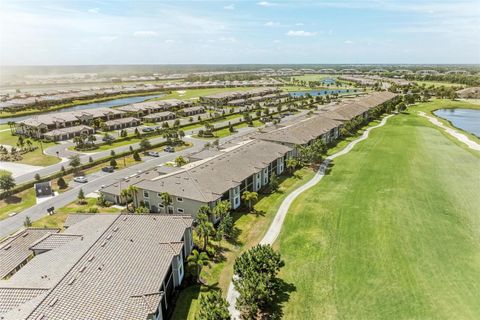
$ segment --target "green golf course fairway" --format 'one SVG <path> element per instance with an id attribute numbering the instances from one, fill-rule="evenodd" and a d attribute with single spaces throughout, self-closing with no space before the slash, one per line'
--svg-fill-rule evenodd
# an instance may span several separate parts
<path id="1" fill-rule="evenodd" d="M 295 287 L 291 292 L 288 301 L 283 303 L 284 319 L 480 319 L 480 152 L 470 150 L 446 135 L 413 112 L 390 118 L 384 127 L 373 130 L 367 140 L 358 144 L 350 153 L 335 159 L 331 172 L 314 187 L 299 196 L 290 209 L 275 248 L 279 249 L 286 264 L 280 274 L 281 279 Z"/>

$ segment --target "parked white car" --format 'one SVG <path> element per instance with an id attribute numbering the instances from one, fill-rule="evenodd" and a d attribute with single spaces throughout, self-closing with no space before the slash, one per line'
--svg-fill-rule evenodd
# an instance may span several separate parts
<path id="1" fill-rule="evenodd" d="M 84 183 L 88 182 L 87 178 L 83 176 L 77 176 L 79 177 L 74 177 L 73 181 L 74 180 L 76 182 L 80 183 Z"/>

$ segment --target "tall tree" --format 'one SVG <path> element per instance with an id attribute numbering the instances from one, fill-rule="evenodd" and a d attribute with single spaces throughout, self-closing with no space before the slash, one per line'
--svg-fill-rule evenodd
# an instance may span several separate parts
<path id="1" fill-rule="evenodd" d="M 1 171 L 0 176 L 0 189 L 1 189 L 7 194 L 9 194 L 11 189 L 13 189 L 16 185 L 14 178 L 12 177 L 12 173 L 5 171 Z"/>
<path id="2" fill-rule="evenodd" d="M 253 207 L 253 203 L 255 203 L 258 199 L 258 192 L 244 191 L 242 195 L 242 200 L 246 201 L 248 205 L 249 210 L 251 211 Z"/>
<path id="3" fill-rule="evenodd" d="M 243 313 L 246 318 L 252 319 L 258 316 L 259 311 L 265 310 L 273 301 L 278 290 L 279 284 L 277 275 L 284 263 L 279 254 L 274 251 L 270 245 L 257 245 L 236 258 L 234 265 L 234 272 L 235 276 L 233 282 L 240 296 L 237 300 L 237 305 Z"/>
<path id="4" fill-rule="evenodd" d="M 209 219 L 209 214 L 205 213 L 209 208 L 205 206 L 202 206 L 199 210 L 196 220 L 197 222 L 196 231 L 198 235 L 202 240 L 203 244 L 202 247 L 202 251 L 206 251 L 209 240 L 210 235 L 214 232 L 214 227 L 212 223 Z M 208 208 L 206 209 L 206 211 L 204 207 Z"/>
<path id="5" fill-rule="evenodd" d="M 215 290 L 209 293 L 201 294 L 199 303 L 200 307 L 197 316 L 196 320 L 229 320 L 231 319 L 228 308 L 229 304 L 222 296 L 220 291 Z"/>
<path id="6" fill-rule="evenodd" d="M 78 167 L 82 164 L 81 163 L 79 155 L 75 155 L 71 157 L 70 156 L 70 160 L 69 164 L 74 170 L 76 172 L 78 171 Z"/>

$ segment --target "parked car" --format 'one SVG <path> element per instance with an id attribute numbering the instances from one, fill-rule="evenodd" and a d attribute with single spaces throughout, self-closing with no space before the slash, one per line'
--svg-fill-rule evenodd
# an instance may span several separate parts
<path id="1" fill-rule="evenodd" d="M 74 180 L 76 182 L 80 183 L 84 183 L 88 182 L 87 178 L 83 176 L 77 176 L 79 177 L 74 177 L 73 181 Z"/>
<path id="2" fill-rule="evenodd" d="M 164 148 L 164 151 L 167 152 L 171 153 L 175 152 L 175 149 L 173 147 L 169 146 L 168 146 Z"/>
<path id="3" fill-rule="evenodd" d="M 115 139 L 113 136 L 109 135 L 102 137 L 102 141 L 106 142 L 110 141 L 114 141 Z"/>
<path id="4" fill-rule="evenodd" d="M 159 157 L 159 153 L 155 151 L 147 151 L 146 153 L 145 151 L 145 155 L 155 157 Z"/>
<path id="5" fill-rule="evenodd" d="M 142 132 L 153 132 L 155 129 L 151 127 L 144 127 L 143 129 L 142 127 Z"/>
<path id="6" fill-rule="evenodd" d="M 112 166 L 105 166 L 107 167 L 103 167 L 102 170 L 102 171 L 112 173 L 110 172 L 114 172 L 114 167 Z"/>

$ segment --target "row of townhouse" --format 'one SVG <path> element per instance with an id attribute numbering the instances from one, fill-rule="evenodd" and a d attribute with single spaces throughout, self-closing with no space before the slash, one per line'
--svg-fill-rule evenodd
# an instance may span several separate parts
<path id="1" fill-rule="evenodd" d="M 222 92 L 210 95 L 205 95 L 207 96 L 200 97 L 200 101 L 207 104 L 211 104 L 215 106 L 219 106 L 226 105 L 229 101 L 233 100 L 250 98 L 256 96 L 260 96 L 270 94 L 279 93 L 282 91 L 275 87 L 266 87 L 262 88 L 256 88 L 244 91 L 234 91 Z"/>
<path id="2" fill-rule="evenodd" d="M 70 128 L 72 129 L 65 133 L 72 134 L 76 134 L 80 132 L 84 126 L 89 126 L 96 120 L 108 121 L 123 118 L 127 116 L 127 114 L 121 111 L 111 108 L 96 108 L 98 109 L 93 109 L 65 112 L 59 112 L 52 114 L 46 114 L 33 116 L 30 118 L 15 123 L 15 130 L 17 134 L 38 138 L 42 138 L 45 136 L 51 136 L 56 130 Z"/>
<path id="3" fill-rule="evenodd" d="M 241 204 L 241 196 L 244 191 L 258 191 L 268 185 L 272 173 L 279 175 L 285 171 L 287 159 L 297 156 L 298 146 L 307 145 L 318 139 L 330 142 L 340 138 L 340 130 L 346 121 L 370 118 L 372 110 L 383 107 L 388 102 L 395 98 L 395 94 L 388 92 L 379 92 L 340 103 L 329 105 L 311 117 L 302 120 L 273 127 L 270 131 L 257 134 L 237 145 L 221 150 L 206 150 L 189 157 L 192 162 L 181 168 L 159 167 L 133 176 L 100 189 L 100 193 L 109 201 L 122 204 L 126 200 L 121 198 L 121 190 L 133 185 L 138 189 L 133 200 L 136 206 L 146 206 L 152 213 L 189 214 L 194 217 L 201 206 L 214 207 L 220 200 L 229 200 L 233 209 L 237 209 Z M 168 204 L 163 203 L 164 192 L 171 196 Z"/>
<path id="4" fill-rule="evenodd" d="M 122 319 L 134 319 L 157 320 L 168 319 L 173 309 L 177 289 L 182 283 L 185 273 L 185 264 L 193 246 L 192 228 L 193 220 L 190 216 L 149 214 L 141 215 L 102 215 L 77 214 L 68 216 L 64 226 L 66 230 L 60 233 L 58 229 L 26 229 L 0 243 L 0 277 L 7 275 L 8 279 L 0 280 L 0 319 L 9 320 L 44 319 L 94 319 L 99 320 Z"/>
<path id="5" fill-rule="evenodd" d="M 148 115 L 165 111 L 169 111 L 190 107 L 192 106 L 192 102 L 187 100 L 169 99 L 161 100 L 149 101 L 131 104 L 123 106 L 117 108 L 117 110 L 124 112 L 130 115 L 138 118 L 142 118 Z"/>
<path id="6" fill-rule="evenodd" d="M 285 98 L 290 96 L 289 93 L 285 92 L 280 92 L 282 93 L 265 94 L 267 95 L 256 96 L 248 98 L 231 100 L 226 104 L 229 106 L 242 106 L 242 105 L 258 103 L 266 100 L 275 99 L 280 99 Z"/>

